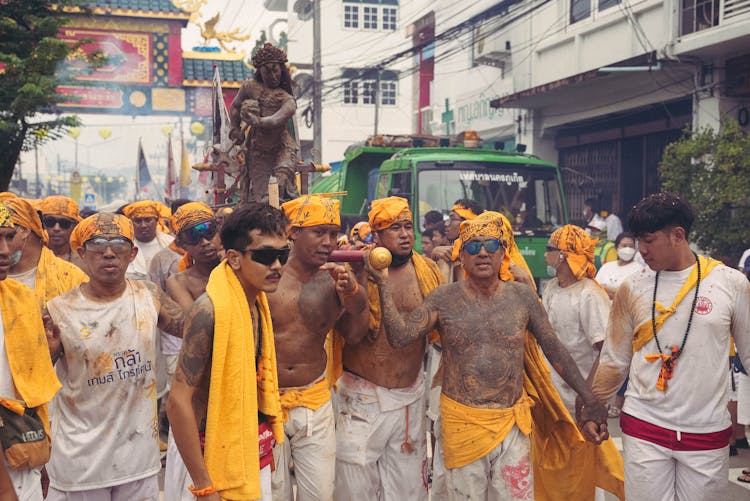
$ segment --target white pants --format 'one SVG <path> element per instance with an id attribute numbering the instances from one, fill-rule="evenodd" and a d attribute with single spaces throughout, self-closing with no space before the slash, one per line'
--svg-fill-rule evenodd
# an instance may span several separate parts
<path id="1" fill-rule="evenodd" d="M 169 501 L 196 501 L 196 496 L 189 491 L 189 488 L 193 483 L 189 473 L 181 457 L 175 442 L 171 429 L 169 430 L 168 444 L 164 482 L 164 500 Z M 262 497 L 260 501 L 272 501 L 271 488 L 271 470 L 270 465 L 260 470 L 260 480 Z"/>
<path id="2" fill-rule="evenodd" d="M 31 468 L 16 470 L 9 467 L 6 461 L 6 467 L 17 497 L 19 501 L 39 501 L 43 500 L 41 482 L 41 468 Z"/>
<path id="3" fill-rule="evenodd" d="M 47 501 L 159 501 L 159 494 L 158 475 L 153 475 L 143 479 L 115 486 L 103 488 L 80 491 L 61 491 L 50 486 L 48 490 Z"/>
<path id="4" fill-rule="evenodd" d="M 449 501 L 475 501 L 534 500 L 533 479 L 533 470 L 530 458 L 530 439 L 520 431 L 517 426 L 513 426 L 505 439 L 487 455 L 459 468 L 448 469 L 446 475 Z"/>
<path id="5" fill-rule="evenodd" d="M 296 500 L 301 501 L 331 501 L 333 498 L 336 450 L 335 421 L 332 404 L 330 400 L 315 411 L 304 407 L 297 407 L 289 410 L 289 417 L 284 426 L 286 438 L 285 442 L 276 446 L 273 451 L 276 468 L 272 475 L 273 501 L 290 501 L 294 500 L 290 467 L 294 464 L 294 476 L 297 486 Z"/>
<path id="6" fill-rule="evenodd" d="M 446 473 L 446 469 L 444 463 L 442 440 L 442 420 L 438 415 L 438 419 L 434 423 L 433 430 L 435 441 L 432 460 L 432 482 L 430 492 L 430 497 L 431 501 L 446 501 L 448 498 L 448 493 Z"/>
<path id="7" fill-rule="evenodd" d="M 334 499 L 338 501 L 398 500 L 421 501 L 427 499 L 426 458 L 426 439 L 424 430 L 425 408 L 423 378 L 419 378 L 412 387 L 391 390 L 377 386 L 346 371 L 338 382 L 336 428 L 336 473 Z"/>
<path id="8" fill-rule="evenodd" d="M 739 424 L 750 425 L 750 377 L 741 373 L 736 373 L 737 385 L 738 416 L 737 420 Z"/>
<path id="9" fill-rule="evenodd" d="M 715 501 L 727 499 L 725 491 L 727 485 L 729 456 L 728 446 L 714 450 L 698 451 L 675 451 L 623 433 L 623 453 L 626 501 Z"/>

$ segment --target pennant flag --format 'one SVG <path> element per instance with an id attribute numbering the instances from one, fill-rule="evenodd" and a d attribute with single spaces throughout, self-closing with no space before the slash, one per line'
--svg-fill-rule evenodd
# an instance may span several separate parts
<path id="1" fill-rule="evenodd" d="M 168 134 L 167 153 L 167 165 L 165 183 L 165 197 L 170 201 L 177 198 L 177 187 L 178 183 L 177 174 L 175 170 L 172 145 L 172 135 Z"/>
<path id="2" fill-rule="evenodd" d="M 185 198 L 189 198 L 189 187 L 191 183 L 191 166 L 188 151 L 183 137 L 181 144 L 181 157 L 180 180 L 180 197 Z"/>
<path id="3" fill-rule="evenodd" d="M 163 201 L 163 198 L 154 183 L 150 174 L 147 164 L 146 159 L 141 140 L 139 138 L 137 167 L 136 184 L 137 191 L 135 197 L 136 200 L 150 200 Z"/>
<path id="4" fill-rule="evenodd" d="M 214 66 L 214 76 L 212 89 L 213 97 L 212 105 L 213 119 L 213 145 L 220 145 L 221 151 L 228 151 L 233 147 L 233 142 L 229 137 L 229 132 L 231 127 L 229 116 L 223 94 L 218 66 Z"/>

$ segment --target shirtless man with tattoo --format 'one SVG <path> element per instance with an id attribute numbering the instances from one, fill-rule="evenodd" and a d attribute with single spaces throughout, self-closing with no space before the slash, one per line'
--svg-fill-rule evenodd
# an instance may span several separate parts
<path id="1" fill-rule="evenodd" d="M 174 336 L 181 336 L 184 320 L 182 309 L 154 284 L 148 281 L 125 279 L 126 270 L 137 254 L 132 223 L 125 216 L 102 212 L 80 222 L 71 236 L 71 245 L 85 263 L 90 280 L 49 301 L 46 306 L 53 325 L 48 339 L 53 360 L 58 362 L 61 385 L 52 426 L 52 458 L 46 467 L 51 481 L 47 499 L 58 501 L 94 499 L 128 500 L 132 499 L 157 500 L 159 495 L 158 476 L 161 467 L 157 442 L 158 430 L 156 395 L 156 351 L 158 328 Z"/>
<path id="2" fill-rule="evenodd" d="M 279 397 L 273 332 L 266 294 L 275 291 L 281 279 L 282 268 L 290 254 L 285 231 L 288 221 L 281 211 L 268 205 L 251 203 L 235 211 L 225 219 L 220 235 L 227 256 L 211 274 L 205 293 L 196 300 L 188 315 L 182 349 L 167 406 L 174 439 L 185 465 L 180 488 L 164 493 L 170 501 L 195 500 L 196 495 L 210 501 L 223 499 L 271 499 L 271 437 L 283 442 L 283 424 Z"/>
<path id="3" fill-rule="evenodd" d="M 439 328 L 443 349 L 443 380 L 441 400 L 443 442 L 449 499 L 533 499 L 533 476 L 529 457 L 531 422 L 529 398 L 523 391 L 525 330 L 530 330 L 555 369 L 571 387 L 583 397 L 587 418 L 597 423 L 606 422 L 606 408 L 598 402 L 576 367 L 575 363 L 557 338 L 537 297 L 531 288 L 518 282 L 501 281 L 498 275 L 507 243 L 499 213 L 486 213 L 474 219 L 462 222 L 460 228 L 461 260 L 469 279 L 440 287 L 404 319 L 394 300 L 394 291 L 398 290 L 389 270 L 378 271 L 368 266 L 368 272 L 378 284 L 388 342 L 396 348 L 422 341 L 433 328 Z"/>
<path id="4" fill-rule="evenodd" d="M 366 499 L 399 499 L 422 500 L 427 498 L 426 457 L 424 387 L 422 366 L 426 343 L 424 337 L 395 349 L 389 345 L 381 322 L 379 301 L 375 284 L 367 285 L 370 304 L 369 332 L 366 338 L 356 345 L 345 344 L 343 354 L 343 374 L 338 381 L 336 435 L 336 500 Z M 420 306 L 427 295 L 441 283 L 442 277 L 434 262 L 412 251 L 415 238 L 411 212 L 406 199 L 397 196 L 373 201 L 369 221 L 377 245 L 387 248 L 393 256 L 390 272 L 396 293 L 394 298 L 398 312 L 409 312 Z"/>
<path id="5" fill-rule="evenodd" d="M 274 448 L 275 470 L 272 476 L 274 501 L 294 500 L 290 467 L 294 463 L 294 475 L 297 485 L 296 500 L 329 501 L 333 500 L 336 442 L 334 427 L 335 421 L 326 369 L 328 360 L 325 348 L 326 337 L 333 328 L 342 335 L 347 344 L 356 344 L 367 334 L 368 317 L 367 296 L 364 287 L 360 287 L 353 273 L 340 264 L 326 262 L 330 253 L 336 248 L 336 241 L 340 228 L 339 201 L 307 194 L 283 204 L 282 209 L 291 223 L 290 238 L 293 242 L 291 254 L 276 292 L 268 296 L 273 320 L 281 401 L 286 418 L 284 428 L 286 440 Z"/>
<path id="6" fill-rule="evenodd" d="M 166 291 L 183 309 L 187 313 L 197 298 L 205 292 L 211 271 L 219 264 L 220 258 L 214 241 L 218 230 L 218 223 L 210 207 L 201 202 L 191 202 L 180 207 L 172 216 L 171 223 L 176 235 L 175 243 L 187 252 L 180 261 L 178 268 L 180 272 L 169 277 L 166 282 Z"/>

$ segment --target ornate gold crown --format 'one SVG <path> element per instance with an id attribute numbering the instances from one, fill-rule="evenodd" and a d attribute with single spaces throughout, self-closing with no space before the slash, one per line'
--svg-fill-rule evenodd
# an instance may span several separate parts
<path id="1" fill-rule="evenodd" d="M 275 62 L 278 63 L 283 64 L 287 62 L 287 56 L 284 51 L 274 46 L 267 41 L 263 46 L 252 58 L 253 65 L 256 69 L 266 64 Z"/>

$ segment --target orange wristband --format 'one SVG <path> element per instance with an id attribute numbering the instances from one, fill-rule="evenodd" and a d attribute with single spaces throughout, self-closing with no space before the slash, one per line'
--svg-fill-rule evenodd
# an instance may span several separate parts
<path id="1" fill-rule="evenodd" d="M 197 489 L 192 485 L 188 488 L 191 493 L 197 497 L 205 497 L 217 492 L 213 484 L 207 487 L 201 489 Z"/>
<path id="2" fill-rule="evenodd" d="M 353 291 L 347 293 L 343 292 L 340 294 L 342 294 L 342 298 L 345 299 L 350 298 L 356 295 L 359 291 L 360 287 L 358 281 L 355 280 L 355 287 Z"/>

